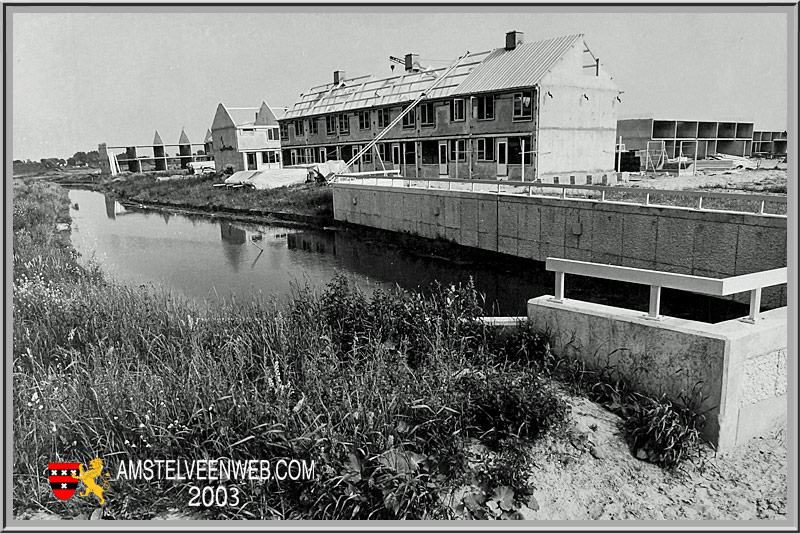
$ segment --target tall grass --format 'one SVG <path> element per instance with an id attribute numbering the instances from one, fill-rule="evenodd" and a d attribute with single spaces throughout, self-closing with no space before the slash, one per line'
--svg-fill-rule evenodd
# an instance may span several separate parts
<path id="1" fill-rule="evenodd" d="M 53 226 L 66 209 L 66 194 L 50 184 L 15 187 L 13 404 L 14 408 L 14 507 L 41 505 L 61 514 L 75 515 L 92 504 L 76 496 L 64 503 L 53 498 L 45 476 L 48 461 L 82 461 L 102 456 L 113 476 L 117 460 L 170 458 L 297 459 L 315 462 L 315 479 L 292 482 L 240 482 L 242 505 L 238 508 L 211 508 L 205 512 L 214 517 L 341 519 L 358 518 L 434 518 L 451 516 L 442 496 L 466 475 L 465 448 L 473 438 L 504 449 L 534 438 L 560 424 L 567 407 L 530 367 L 505 356 L 506 344 L 476 318 L 482 314 L 473 286 L 434 287 L 427 293 L 377 292 L 370 300 L 339 276 L 321 291 L 297 286 L 288 305 L 256 298 L 245 304 L 221 304 L 211 307 L 178 302 L 157 291 L 108 284 L 98 271 L 81 267 L 73 250 L 53 233 Z M 107 513 L 118 518 L 149 517 L 161 507 L 186 505 L 189 487 L 172 481 L 129 481 L 118 479 L 107 496 Z M 524 472 L 524 453 L 504 467 Z"/>

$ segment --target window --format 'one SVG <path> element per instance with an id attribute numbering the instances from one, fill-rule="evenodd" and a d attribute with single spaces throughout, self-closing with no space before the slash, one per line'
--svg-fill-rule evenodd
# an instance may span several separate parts
<path id="1" fill-rule="evenodd" d="M 339 117 L 339 130 L 341 134 L 349 134 L 349 118 L 348 114 L 340 114 Z"/>
<path id="2" fill-rule="evenodd" d="M 487 95 L 485 96 L 480 96 L 476 98 L 476 118 L 479 120 L 490 120 L 494 119 L 494 95 Z"/>
<path id="3" fill-rule="evenodd" d="M 435 124 L 435 118 L 434 107 L 433 103 L 425 103 L 420 105 L 420 124 L 423 126 L 431 126 Z"/>
<path id="4" fill-rule="evenodd" d="M 378 120 L 378 128 L 385 128 L 391 122 L 390 115 L 390 110 L 391 109 L 387 108 L 377 110 Z"/>
<path id="5" fill-rule="evenodd" d="M 522 159 L 523 143 L 524 140 L 525 164 L 528 165 L 532 163 L 532 146 L 530 137 L 510 137 L 508 143 L 508 160 L 509 164 L 521 164 Z"/>
<path id="6" fill-rule="evenodd" d="M 451 101 L 450 112 L 450 118 L 451 122 L 461 121 L 465 121 L 465 100 L 462 98 L 458 98 Z"/>
<path id="7" fill-rule="evenodd" d="M 465 161 L 466 159 L 466 141 L 463 139 L 456 140 L 450 140 L 450 160 Z"/>
<path id="8" fill-rule="evenodd" d="M 369 109 L 365 111 L 360 111 L 358 115 L 359 117 L 359 129 L 364 130 L 370 129 L 370 114 Z"/>
<path id="9" fill-rule="evenodd" d="M 384 143 L 380 143 L 376 144 L 378 150 L 378 154 L 380 158 L 380 160 L 385 162 L 387 161 L 386 152 L 386 146 L 388 146 Z"/>
<path id="10" fill-rule="evenodd" d="M 277 136 L 278 134 L 277 129 L 275 128 L 268 128 L 267 131 L 267 136 L 268 140 L 273 141 L 278 140 Z"/>
<path id="11" fill-rule="evenodd" d="M 255 129 L 249 128 L 244 128 L 241 130 L 243 134 L 250 135 L 254 135 L 255 133 Z"/>
<path id="12" fill-rule="evenodd" d="M 280 123 L 279 127 L 280 129 L 280 137 L 283 138 L 288 138 L 288 124 L 286 123 Z"/>
<path id="13" fill-rule="evenodd" d="M 326 116 L 326 129 L 327 135 L 336 135 L 336 116 Z"/>
<path id="14" fill-rule="evenodd" d="M 405 142 L 402 147 L 404 154 L 404 163 L 411 165 L 416 164 L 417 155 L 416 152 L 416 142 Z"/>
<path id="15" fill-rule="evenodd" d="M 256 157 L 257 153 L 255 152 L 249 152 L 251 153 L 246 153 L 247 161 L 247 166 L 249 170 L 256 169 L 257 167 L 257 159 Z"/>
<path id="16" fill-rule="evenodd" d="M 533 91 L 524 91 L 513 94 L 513 120 L 530 120 L 532 117 L 532 113 Z"/>
<path id="17" fill-rule="evenodd" d="M 303 120 L 298 120 L 296 121 L 295 122 L 295 136 L 302 136 L 304 132 L 303 124 Z"/>
<path id="18" fill-rule="evenodd" d="M 313 118 L 309 119 L 309 132 L 312 136 L 318 133 L 318 122 L 317 118 Z"/>
<path id="19" fill-rule="evenodd" d="M 290 153 L 290 161 L 292 166 L 297 165 L 298 163 L 298 157 L 297 150 L 293 149 L 292 149 Z"/>
<path id="20" fill-rule="evenodd" d="M 262 157 L 262 162 L 266 164 L 269 163 L 269 152 L 263 152 L 261 153 Z"/>
<path id="21" fill-rule="evenodd" d="M 477 138 L 477 159 L 480 161 L 494 161 L 494 139 L 490 138 Z"/>
<path id="22" fill-rule="evenodd" d="M 279 156 L 277 151 L 266 151 L 262 153 L 262 162 L 266 164 L 279 163 Z"/>
<path id="23" fill-rule="evenodd" d="M 422 160 L 422 164 L 438 164 L 438 141 L 422 141 L 421 144 Z"/>
<path id="24" fill-rule="evenodd" d="M 403 118 L 402 123 L 402 127 L 405 129 L 415 128 L 415 114 L 413 110 L 406 114 Z"/>
<path id="25" fill-rule="evenodd" d="M 363 163 L 372 163 L 372 148 L 361 156 L 360 161 Z M 357 145 L 353 145 L 352 152 L 353 156 L 357 155 L 364 146 Z"/>
<path id="26" fill-rule="evenodd" d="M 312 149 L 308 148 L 304 149 L 304 163 L 310 163 L 315 162 L 316 157 Z"/>

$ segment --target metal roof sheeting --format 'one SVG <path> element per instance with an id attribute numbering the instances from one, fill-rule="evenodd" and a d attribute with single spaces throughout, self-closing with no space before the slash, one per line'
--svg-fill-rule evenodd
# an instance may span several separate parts
<path id="1" fill-rule="evenodd" d="M 511 51 L 501 48 L 494 50 L 459 86 L 453 94 L 466 94 L 513 89 L 537 85 L 562 56 L 577 43 L 582 41 L 584 34 L 578 34 L 534 42 L 521 44 Z"/>
<path id="2" fill-rule="evenodd" d="M 500 48 L 490 51 L 469 54 L 447 77 L 442 83 L 426 96 L 430 99 L 445 98 L 457 95 L 511 89 L 537 85 L 567 50 L 583 39 L 583 33 L 518 45 L 513 51 Z M 419 72 L 407 73 L 387 78 L 377 78 L 366 76 L 343 80 L 337 87 L 332 83 L 313 88 L 288 109 L 283 119 L 288 119 L 335 113 L 412 101 L 436 79 L 436 75 L 447 71 L 446 67 Z"/>

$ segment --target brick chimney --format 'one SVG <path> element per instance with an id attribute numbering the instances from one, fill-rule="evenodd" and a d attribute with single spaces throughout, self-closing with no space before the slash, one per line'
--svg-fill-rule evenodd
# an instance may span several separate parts
<path id="1" fill-rule="evenodd" d="M 345 79 L 345 75 L 346 75 L 345 71 L 338 70 L 333 72 L 333 81 L 334 85 L 339 85 Z"/>
<path id="2" fill-rule="evenodd" d="M 405 55 L 405 72 L 419 72 L 420 68 L 419 67 L 419 54 L 409 53 Z"/>
<path id="3" fill-rule="evenodd" d="M 506 37 L 505 50 L 513 50 L 519 45 L 524 43 L 524 33 L 519 31 L 514 30 L 506 33 Z"/>

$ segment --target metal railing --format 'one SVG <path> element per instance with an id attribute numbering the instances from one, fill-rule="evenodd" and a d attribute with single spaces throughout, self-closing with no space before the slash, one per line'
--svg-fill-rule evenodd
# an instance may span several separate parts
<path id="1" fill-rule="evenodd" d="M 669 288 L 714 296 L 726 296 L 750 291 L 750 304 L 749 315 L 741 320 L 750 323 L 755 323 L 759 316 L 760 311 L 761 293 L 763 288 L 787 283 L 787 268 L 785 267 L 749 274 L 720 279 L 619 266 L 547 257 L 546 262 L 546 270 L 555 272 L 555 295 L 553 302 L 564 302 L 564 282 L 565 274 L 571 274 L 641 284 L 650 286 L 650 297 L 647 318 L 657 320 L 661 318 L 660 312 L 661 288 Z"/>
<path id="2" fill-rule="evenodd" d="M 467 186 L 470 192 L 475 192 L 475 185 L 487 185 L 494 186 L 495 190 L 483 190 L 477 192 L 511 195 L 524 195 L 532 197 L 554 197 L 547 194 L 536 194 L 537 188 L 543 191 L 551 189 L 560 191 L 560 198 L 567 199 L 567 191 L 581 191 L 597 193 L 598 198 L 568 197 L 573 200 L 687 209 L 744 213 L 752 213 L 771 216 L 786 217 L 786 215 L 765 213 L 765 203 L 787 204 L 787 197 L 759 194 L 747 194 L 640 188 L 602 185 L 588 185 L 545 183 L 522 181 L 489 180 L 471 179 L 457 180 L 446 178 L 415 178 L 399 177 L 399 168 L 397 176 L 380 176 L 381 171 L 355 174 L 351 173 L 338 175 L 345 180 L 358 181 L 363 185 L 372 185 L 392 187 L 430 188 L 433 183 L 447 184 L 446 190 L 453 190 L 453 185 L 459 186 L 458 191 Z M 704 199 L 747 201 L 755 202 L 758 208 L 753 211 L 742 211 L 704 208 Z M 692 207 L 659 204 L 652 201 L 652 196 L 660 196 L 693 198 L 695 202 Z M 607 193 L 643 196 L 642 201 L 607 199 Z M 503 192 L 500 188 L 522 189 L 522 193 L 510 192 Z M 414 183 L 423 183 L 423 187 Z"/>

